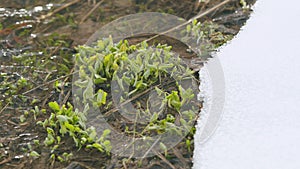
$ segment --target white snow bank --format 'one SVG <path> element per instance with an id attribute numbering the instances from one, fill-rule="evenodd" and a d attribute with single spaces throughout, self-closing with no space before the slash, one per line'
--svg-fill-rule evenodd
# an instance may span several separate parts
<path id="1" fill-rule="evenodd" d="M 226 94 L 224 112 L 223 117 L 214 135 L 207 141 L 203 143 L 200 139 L 200 133 L 196 134 L 195 139 L 196 145 L 195 149 L 194 164 L 194 169 L 300 169 L 300 163 L 300 58 L 300 2 L 295 0 L 286 1 L 272 0 L 258 0 L 255 8 L 254 13 L 241 32 L 232 42 L 222 49 L 218 55 L 223 68 L 226 86 L 225 90 Z M 200 124 L 197 131 L 200 131 Z"/>

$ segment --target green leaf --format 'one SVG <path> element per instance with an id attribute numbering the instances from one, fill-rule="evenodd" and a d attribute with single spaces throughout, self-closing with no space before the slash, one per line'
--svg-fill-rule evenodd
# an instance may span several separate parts
<path id="1" fill-rule="evenodd" d="M 105 138 L 109 135 L 111 131 L 109 129 L 105 129 L 102 134 L 99 140 L 99 141 L 103 142 Z"/>
<path id="2" fill-rule="evenodd" d="M 190 33 L 191 31 L 191 25 L 187 25 L 186 29 L 187 33 Z"/>
<path id="3" fill-rule="evenodd" d="M 57 143 L 60 144 L 61 140 L 61 138 L 62 137 L 58 136 L 55 138 L 57 139 Z"/>
<path id="4" fill-rule="evenodd" d="M 54 145 L 51 150 L 51 153 L 55 151 L 59 146 L 60 145 Z"/>
<path id="5" fill-rule="evenodd" d="M 195 95 L 194 94 L 192 89 L 190 88 L 189 87 L 186 91 L 182 86 L 179 86 L 180 95 L 182 98 L 181 104 L 184 104 L 188 101 L 194 98 Z"/>
<path id="6" fill-rule="evenodd" d="M 74 136 L 72 136 L 73 140 L 75 143 L 76 147 L 80 146 L 79 142 L 81 141 Z"/>
<path id="7" fill-rule="evenodd" d="M 82 136 L 80 144 L 81 143 L 83 145 L 87 142 L 87 138 L 83 137 Z"/>
<path id="8" fill-rule="evenodd" d="M 51 154 L 50 159 L 55 160 L 55 154 Z"/>
<path id="9" fill-rule="evenodd" d="M 173 107 L 178 111 L 180 110 L 181 106 L 180 97 L 179 99 L 178 92 L 176 91 L 171 91 L 173 92 L 166 97 L 168 100 L 168 105 L 169 107 Z"/>
<path id="10" fill-rule="evenodd" d="M 26 120 L 25 116 L 23 115 L 22 114 L 19 118 L 21 123 L 25 122 Z"/>
<path id="11" fill-rule="evenodd" d="M 68 153 L 64 152 L 62 155 L 66 160 L 67 162 L 73 155 L 73 153 Z"/>
<path id="12" fill-rule="evenodd" d="M 87 100 L 93 98 L 94 91 L 93 90 L 93 82 L 90 78 L 87 86 L 84 92 L 83 91 L 83 96 L 84 100 Z"/>
<path id="13" fill-rule="evenodd" d="M 55 141 L 54 137 L 50 134 L 48 134 L 48 135 L 44 141 L 44 143 L 47 147 L 48 146 L 52 145 Z"/>
<path id="14" fill-rule="evenodd" d="M 65 136 L 63 135 L 67 133 L 67 129 L 65 125 L 61 125 L 61 127 L 59 131 L 63 136 Z"/>
<path id="15" fill-rule="evenodd" d="M 105 45 L 103 41 L 101 40 L 100 39 L 97 43 L 97 47 L 99 47 L 97 49 L 101 51 L 105 49 Z"/>
<path id="16" fill-rule="evenodd" d="M 64 162 L 65 161 L 61 156 L 57 156 L 57 158 L 60 162 Z"/>
<path id="17" fill-rule="evenodd" d="M 31 157 L 39 157 L 41 155 L 35 151 L 31 151 L 30 154 Z"/>
<path id="18" fill-rule="evenodd" d="M 57 115 L 57 118 L 60 123 L 64 123 L 64 122 L 68 121 L 68 117 L 64 115 Z"/>
<path id="19" fill-rule="evenodd" d="M 37 115 L 41 112 L 40 111 L 38 106 L 35 106 L 34 111 L 35 111 L 35 115 Z"/>
<path id="20" fill-rule="evenodd" d="M 106 101 L 107 93 L 101 89 L 99 89 L 97 93 L 97 102 L 98 106 L 105 105 L 106 103 Z"/>
<path id="21" fill-rule="evenodd" d="M 94 83 L 96 84 L 100 84 L 105 82 L 106 80 L 107 82 L 107 78 L 104 78 L 99 75 L 100 74 L 95 74 L 95 78 Z"/>
<path id="22" fill-rule="evenodd" d="M 95 143 L 91 145 L 93 146 L 93 147 L 97 149 L 101 152 L 104 152 L 103 147 L 102 145 L 98 143 Z"/>
<path id="23" fill-rule="evenodd" d="M 155 123 L 154 125 L 148 126 L 147 125 L 147 130 L 160 130 L 161 128 L 161 126 L 156 125 Z"/>
<path id="24" fill-rule="evenodd" d="M 83 80 L 81 79 L 80 79 L 76 81 L 75 82 L 74 84 L 79 87 L 82 88 L 86 87 L 88 84 L 88 80 L 81 81 Z"/>
<path id="25" fill-rule="evenodd" d="M 108 153 L 109 152 L 110 152 L 112 148 L 111 143 L 109 140 L 105 140 L 103 143 L 103 145 Z"/>
<path id="26" fill-rule="evenodd" d="M 60 111 L 60 107 L 57 102 L 49 102 L 49 104 L 48 104 L 51 109 L 56 112 Z"/>
<path id="27" fill-rule="evenodd" d="M 95 141 L 97 134 L 97 133 L 94 127 L 93 127 L 89 128 L 90 133 L 89 131 L 88 143 L 89 142 L 91 142 Z"/>
<path id="28" fill-rule="evenodd" d="M 67 122 L 64 123 L 64 124 L 66 128 L 70 130 L 72 132 L 76 131 L 75 130 L 75 126 L 71 124 L 70 124 Z"/>
<path id="29" fill-rule="evenodd" d="M 191 150 L 191 142 L 188 138 L 186 141 L 186 145 L 188 149 L 189 153 Z"/>
<path id="30" fill-rule="evenodd" d="M 158 118 L 158 113 L 154 112 L 156 113 L 153 113 L 152 118 L 151 116 L 150 122 L 156 122 Z"/>
<path id="31" fill-rule="evenodd" d="M 46 129 L 48 134 L 54 135 L 55 133 L 53 129 L 49 127 L 46 128 L 48 129 Z"/>
<path id="32" fill-rule="evenodd" d="M 41 123 L 44 128 L 46 128 L 49 123 L 48 119 L 45 119 L 45 121 Z"/>
<path id="33" fill-rule="evenodd" d="M 39 140 L 33 140 L 34 144 L 37 146 L 41 145 L 40 144 Z"/>
<path id="34" fill-rule="evenodd" d="M 166 156 L 167 156 L 167 152 L 168 150 L 166 146 L 166 145 L 161 142 L 160 141 L 159 147 L 160 145 L 160 149 L 164 151 L 165 155 Z"/>

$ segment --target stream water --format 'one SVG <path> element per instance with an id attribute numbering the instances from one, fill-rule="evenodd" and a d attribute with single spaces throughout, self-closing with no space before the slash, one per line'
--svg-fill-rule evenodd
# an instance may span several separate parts
<path id="1" fill-rule="evenodd" d="M 299 19 L 300 13 L 299 7 L 300 3 L 297 1 L 262 0 L 257 2 L 254 9 L 254 13 L 246 25 L 240 33 L 230 44 L 220 49 L 218 56 L 224 70 L 226 89 L 225 105 L 223 116 L 215 133 L 205 143 L 200 143 L 200 133 L 196 134 L 195 142 L 196 142 L 194 165 L 195 169 L 299 169 L 300 165 L 299 157 L 300 151 L 300 111 L 299 107 L 300 101 L 300 77 L 298 74 L 300 71 L 300 53 L 299 49 L 300 41 L 300 35 L 299 31 L 300 27 Z"/>

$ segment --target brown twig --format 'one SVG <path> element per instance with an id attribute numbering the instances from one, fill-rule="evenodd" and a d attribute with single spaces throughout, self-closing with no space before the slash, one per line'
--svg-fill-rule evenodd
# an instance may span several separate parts
<path id="1" fill-rule="evenodd" d="M 6 109 L 9 104 L 8 102 L 0 111 L 0 114 Z"/>
<path id="2" fill-rule="evenodd" d="M 185 159 L 181 153 L 178 152 L 180 151 L 176 148 L 172 148 L 174 154 L 180 161 L 184 166 L 188 166 L 188 165 Z"/>
<path id="3" fill-rule="evenodd" d="M 18 136 L 16 137 L 12 137 L 6 138 L 8 137 L 4 138 L 0 138 L 0 143 L 4 143 L 16 140 L 17 139 L 21 137 Z"/>
<path id="4" fill-rule="evenodd" d="M 169 167 L 173 168 L 171 169 L 176 169 L 176 167 L 172 164 L 160 153 L 154 150 L 151 150 L 155 152 L 154 153 L 164 162 L 168 165 L 169 165 Z"/>
<path id="5" fill-rule="evenodd" d="M 4 160 L 0 162 L 0 165 L 10 162 L 12 159 L 10 156 L 9 158 L 5 159 Z"/>
<path id="6" fill-rule="evenodd" d="M 150 162 L 152 163 L 145 168 L 146 169 L 150 169 L 154 168 L 154 166 L 160 166 L 161 168 L 165 167 L 161 164 L 161 162 L 156 161 L 154 162 Z M 156 167 L 156 168 L 157 168 L 158 167 Z"/>
<path id="7" fill-rule="evenodd" d="M 82 19 L 80 22 L 81 25 L 88 17 L 89 17 L 92 12 L 94 12 L 94 10 L 95 10 L 105 1 L 103 0 L 102 0 L 96 4 Z"/>
<path id="8" fill-rule="evenodd" d="M 34 88 L 23 93 L 21 94 L 23 95 L 27 94 L 41 87 L 49 84 L 61 79 L 65 78 L 74 74 L 78 72 L 77 71 L 75 72 L 74 73 L 74 69 L 72 69 L 70 74 L 68 74 L 64 76 L 62 76 L 53 80 L 49 81 L 38 86 Z"/>
<path id="9" fill-rule="evenodd" d="M 161 138 L 161 136 L 159 136 L 156 140 L 151 146 L 145 153 L 142 158 L 143 159 L 147 158 L 146 157 L 150 152 L 151 151 L 152 151 L 157 154 L 159 152 L 157 152 L 153 149 Z"/>
<path id="10" fill-rule="evenodd" d="M 70 1 L 72 2 L 67 3 L 60 7 L 54 10 L 54 11 L 49 13 L 45 15 L 43 15 L 36 19 L 39 19 L 37 20 L 45 19 L 52 16 L 54 14 L 66 8 L 79 2 L 81 1 L 79 0 L 73 0 L 75 1 Z"/>
<path id="11" fill-rule="evenodd" d="M 72 91 L 68 91 L 68 92 L 65 97 L 62 103 L 62 105 L 66 104 L 66 103 L 68 100 L 70 96 L 71 92 Z"/>
<path id="12" fill-rule="evenodd" d="M 175 30 L 179 28 L 187 25 L 188 24 L 193 22 L 193 20 L 197 20 L 205 16 L 219 8 L 223 6 L 232 1 L 233 0 L 226 0 L 213 7 L 209 9 L 202 13 L 200 13 L 195 16 L 184 23 L 183 23 L 168 30 L 154 36 L 145 40 L 147 42 L 156 38 L 162 35 L 164 35 Z"/>

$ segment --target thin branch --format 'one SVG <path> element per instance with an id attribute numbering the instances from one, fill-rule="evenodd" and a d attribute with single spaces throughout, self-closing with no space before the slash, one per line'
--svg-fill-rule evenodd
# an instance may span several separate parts
<path id="1" fill-rule="evenodd" d="M 179 25 L 168 30 L 154 36 L 145 40 L 147 42 L 156 38 L 162 35 L 164 35 L 177 29 L 183 26 L 185 26 L 191 23 L 196 19 L 196 20 L 201 18 L 216 10 L 217 9 L 218 9 L 223 6 L 232 1 L 233 0 L 226 0 L 217 5 L 209 9 L 202 13 L 200 13 L 187 21 L 186 22 Z"/>
<path id="2" fill-rule="evenodd" d="M 99 2 L 84 16 L 80 22 L 81 25 L 88 17 L 89 17 L 91 13 L 95 11 L 95 10 L 105 1 L 103 0 Z"/>
<path id="3" fill-rule="evenodd" d="M 154 150 L 153 149 L 154 147 L 158 142 L 161 138 L 161 136 L 158 136 L 160 137 L 156 139 L 156 140 L 147 151 L 143 156 L 142 159 L 146 159 L 145 158 L 149 153 L 151 151 L 155 152 L 153 153 L 158 153 Z"/>
<path id="4" fill-rule="evenodd" d="M 171 169 L 176 169 L 176 167 L 169 162 L 162 154 L 154 150 L 151 150 L 155 152 L 153 153 L 156 153 L 157 156 L 168 165 L 169 165 L 169 167 L 173 168 Z"/>
<path id="5" fill-rule="evenodd" d="M 9 104 L 8 102 L 2 109 L 1 108 L 0 114 L 6 109 Z"/>
<path id="6" fill-rule="evenodd" d="M 70 74 L 68 74 L 64 76 L 62 76 L 53 80 L 49 81 L 38 86 L 34 88 L 23 93 L 21 94 L 23 95 L 27 94 L 41 87 L 49 84 L 61 79 L 65 78 L 74 74 L 78 72 L 79 71 L 73 72 L 73 69 L 72 69 Z"/>
<path id="7" fill-rule="evenodd" d="M 39 19 L 37 20 L 45 19 L 49 17 L 50 17 L 56 13 L 57 13 L 62 10 L 66 8 L 79 2 L 81 1 L 79 0 L 75 0 L 73 1 L 72 1 L 68 3 L 67 3 L 60 7 L 56 9 L 52 12 L 49 13 L 45 15 L 43 15 L 36 19 Z"/>
<path id="8" fill-rule="evenodd" d="M 2 165 L 11 161 L 13 159 L 10 157 L 6 159 L 4 159 L 4 160 L 0 162 L 0 165 Z"/>

